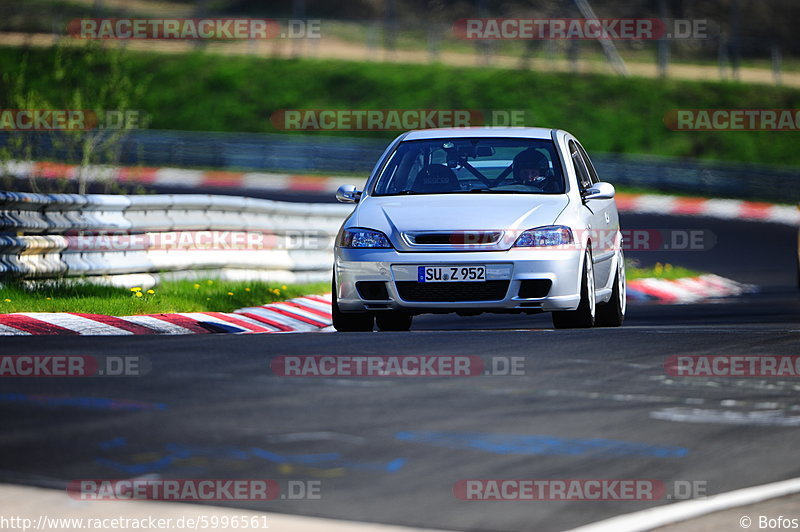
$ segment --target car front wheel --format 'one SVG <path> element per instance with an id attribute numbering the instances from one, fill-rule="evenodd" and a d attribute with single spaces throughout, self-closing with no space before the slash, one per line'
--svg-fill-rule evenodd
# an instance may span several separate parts
<path id="1" fill-rule="evenodd" d="M 579 306 L 576 310 L 570 311 L 556 311 L 552 312 L 552 318 L 553 324 L 555 329 L 576 328 L 589 328 L 593 326 L 595 322 L 596 305 L 595 294 L 595 285 L 593 263 L 591 250 L 587 249 L 582 273 L 581 294 Z"/>
<path id="2" fill-rule="evenodd" d="M 381 311 L 376 314 L 376 320 L 379 331 L 408 331 L 412 325 L 413 317 L 411 314 L 395 311 Z"/>
<path id="3" fill-rule="evenodd" d="M 595 325 L 605 327 L 618 327 L 622 325 L 624 320 L 626 309 L 626 282 L 624 261 L 624 257 L 620 254 L 618 266 L 614 281 L 612 293 L 610 300 L 606 303 L 598 305 L 597 310 Z"/>
<path id="4" fill-rule="evenodd" d="M 338 305 L 335 279 L 332 283 L 332 323 L 334 328 L 340 332 L 369 332 L 373 331 L 374 325 L 374 318 L 372 314 L 368 312 L 358 312 L 344 313 L 340 310 Z"/>

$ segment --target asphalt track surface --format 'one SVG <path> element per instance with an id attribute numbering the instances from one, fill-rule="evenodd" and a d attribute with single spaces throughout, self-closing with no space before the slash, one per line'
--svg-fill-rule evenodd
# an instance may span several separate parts
<path id="1" fill-rule="evenodd" d="M 271 478 L 285 486 L 289 480 L 321 480 L 321 499 L 224 503 L 230 506 L 304 515 L 458 530 L 535 531 L 561 530 L 671 501 L 668 497 L 655 501 L 462 501 L 453 496 L 453 485 L 461 479 L 662 479 L 669 494 L 676 494 L 675 481 L 703 481 L 709 494 L 800 476 L 797 450 L 800 439 L 800 379 L 673 378 L 665 374 L 663 363 L 669 355 L 800 355 L 800 305 L 794 272 L 795 229 L 780 225 L 681 217 L 626 215 L 621 220 L 626 229 L 707 229 L 717 236 L 716 246 L 706 251 L 645 251 L 628 253 L 645 265 L 664 260 L 762 286 L 761 292 L 722 302 L 690 305 L 631 305 L 623 328 L 564 331 L 551 330 L 549 316 L 490 315 L 462 318 L 451 315 L 417 317 L 411 333 L 289 334 L 276 335 L 156 337 L 13 337 L 0 339 L 0 354 L 136 355 L 145 357 L 153 367 L 141 377 L 74 379 L 4 379 L 0 394 L 0 481 L 63 488 L 70 479 L 157 476 L 165 478 Z M 524 375 L 453 378 L 293 378 L 272 375 L 269 364 L 276 355 L 467 355 L 523 357 Z"/>

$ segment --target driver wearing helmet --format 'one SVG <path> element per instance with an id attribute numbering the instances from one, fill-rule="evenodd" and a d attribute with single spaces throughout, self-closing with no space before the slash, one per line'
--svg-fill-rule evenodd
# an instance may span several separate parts
<path id="1" fill-rule="evenodd" d="M 515 155 L 513 162 L 513 173 L 515 181 L 520 184 L 539 187 L 543 189 L 547 183 L 550 169 L 549 162 L 546 156 L 539 151 L 533 148 L 529 148 Z"/>

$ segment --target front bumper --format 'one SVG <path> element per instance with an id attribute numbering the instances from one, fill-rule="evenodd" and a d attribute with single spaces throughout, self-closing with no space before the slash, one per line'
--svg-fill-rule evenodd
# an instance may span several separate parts
<path id="1" fill-rule="evenodd" d="M 493 311 L 535 311 L 574 310 L 579 305 L 583 252 L 576 249 L 514 248 L 506 251 L 460 252 L 428 252 L 400 253 L 393 249 L 354 249 L 336 248 L 334 269 L 338 304 L 341 312 L 356 311 L 405 310 L 417 313 L 466 310 Z M 487 269 L 487 280 L 508 281 L 504 296 L 488 300 L 428 301 L 411 301 L 401 297 L 397 282 L 411 283 L 416 280 L 416 266 L 464 266 L 485 265 Z M 387 295 L 378 299 L 366 299 L 359 294 L 355 283 L 363 281 L 377 281 L 385 284 Z M 528 280 L 550 280 L 551 286 L 544 297 L 520 297 L 520 287 Z M 408 289 L 403 292 L 408 299 Z"/>

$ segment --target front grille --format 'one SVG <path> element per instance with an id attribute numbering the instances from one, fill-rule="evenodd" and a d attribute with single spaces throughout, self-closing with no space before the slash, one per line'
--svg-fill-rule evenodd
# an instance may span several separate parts
<path id="1" fill-rule="evenodd" d="M 410 239 L 414 244 L 421 245 L 488 245 L 496 243 L 502 236 L 502 232 L 450 232 L 446 233 L 423 233 L 410 235 Z"/>
<path id="2" fill-rule="evenodd" d="M 451 244 L 451 234 L 447 233 L 442 234 L 428 234 L 418 235 L 413 238 L 413 242 L 417 244 L 421 244 L 428 245 L 432 244 L 435 245 L 442 245 Z"/>
<path id="3" fill-rule="evenodd" d="M 518 294 L 519 298 L 541 298 L 546 297 L 549 292 L 552 285 L 552 281 L 548 279 L 536 279 L 532 280 L 525 280 L 521 281 L 520 288 Z"/>
<path id="4" fill-rule="evenodd" d="M 491 280 L 482 282 L 447 282 L 421 283 L 414 281 L 397 281 L 396 284 L 399 295 L 404 301 L 413 302 L 446 302 L 469 301 L 497 301 L 505 298 L 510 281 L 506 280 Z"/>

